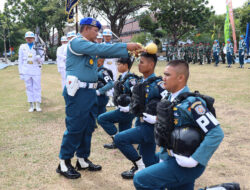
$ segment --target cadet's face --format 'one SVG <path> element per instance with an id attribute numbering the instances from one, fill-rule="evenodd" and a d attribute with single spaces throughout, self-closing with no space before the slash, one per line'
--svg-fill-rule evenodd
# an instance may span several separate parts
<path id="1" fill-rule="evenodd" d="M 96 41 L 98 43 L 102 43 L 102 38 L 97 38 Z"/>
<path id="2" fill-rule="evenodd" d="M 103 36 L 104 38 L 105 43 L 106 42 L 110 42 L 111 40 L 111 36 Z"/>
<path id="3" fill-rule="evenodd" d="M 123 73 L 127 71 L 128 69 L 128 65 L 126 64 L 122 64 L 118 62 L 117 65 L 118 65 L 117 70 L 118 68 L 118 72 Z"/>
<path id="4" fill-rule="evenodd" d="M 34 40 L 35 39 L 31 37 L 27 37 L 26 40 L 27 43 L 32 43 Z"/>
<path id="5" fill-rule="evenodd" d="M 69 42 L 65 41 L 60 42 L 63 44 L 67 44 Z"/>
<path id="6" fill-rule="evenodd" d="M 144 57 L 140 57 L 140 62 L 138 66 L 140 74 L 141 73 L 146 73 L 152 70 L 153 68 L 154 70 L 154 64 L 151 60 Z"/>
<path id="7" fill-rule="evenodd" d="M 169 91 L 170 92 L 174 93 L 178 86 L 179 80 L 178 81 L 178 76 L 177 72 L 176 72 L 174 67 L 171 66 L 167 66 L 164 70 L 164 78 L 163 76 L 164 85 L 165 89 Z"/>

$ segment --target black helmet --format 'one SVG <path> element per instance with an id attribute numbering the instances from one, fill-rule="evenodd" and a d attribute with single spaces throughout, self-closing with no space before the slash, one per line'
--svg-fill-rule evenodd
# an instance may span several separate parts
<path id="1" fill-rule="evenodd" d="M 171 134 L 171 144 L 173 148 L 173 152 L 176 154 L 182 155 L 188 157 L 192 155 L 199 146 L 203 139 L 203 136 L 200 130 L 195 127 L 186 126 L 183 126 L 179 127 L 175 127 Z"/>

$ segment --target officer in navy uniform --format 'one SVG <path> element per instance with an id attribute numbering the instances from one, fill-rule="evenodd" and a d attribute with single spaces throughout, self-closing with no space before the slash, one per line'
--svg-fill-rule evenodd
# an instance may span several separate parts
<path id="1" fill-rule="evenodd" d="M 218 40 L 214 40 L 213 48 L 212 49 L 215 62 L 215 66 L 218 66 L 219 60 L 219 55 L 220 49 Z"/>
<path id="2" fill-rule="evenodd" d="M 133 63 L 130 58 L 120 58 L 117 63 L 118 65 L 118 70 L 121 74 L 118 79 L 115 83 L 114 90 L 114 103 L 117 107 L 117 109 L 101 114 L 98 118 L 98 122 L 108 135 L 110 135 L 112 139 L 113 140 L 115 135 L 118 133 L 131 128 L 133 119 L 135 118 L 134 114 L 129 113 L 129 105 L 132 93 L 132 90 L 138 80 L 137 76 L 129 72 L 130 68 L 131 68 Z M 113 141 L 112 143 L 110 144 L 106 144 L 105 143 L 104 148 L 111 149 L 117 148 L 116 147 Z M 119 129 L 115 127 L 114 123 L 118 123 Z"/>
<path id="3" fill-rule="evenodd" d="M 156 104 L 163 96 L 165 91 L 163 87 L 163 82 L 161 78 L 156 76 L 154 72 L 155 67 L 157 62 L 157 58 L 156 54 L 151 54 L 144 52 L 140 55 L 139 72 L 143 74 L 143 78 L 133 87 L 131 102 L 129 107 L 130 111 L 137 116 L 135 124 L 135 127 L 121 132 L 115 135 L 114 141 L 116 146 L 134 165 L 129 171 L 126 171 L 121 174 L 123 178 L 128 179 L 132 179 L 135 173 L 147 167 L 156 163 L 155 154 L 156 145 L 154 141 L 154 126 L 151 122 L 152 118 L 155 118 L 156 112 L 151 110 L 156 109 Z M 139 144 L 139 154 L 136 150 L 132 144 Z"/>
<path id="4" fill-rule="evenodd" d="M 164 77 L 163 79 L 165 88 L 171 93 L 166 100 L 165 98 L 157 105 L 157 120 L 151 123 L 156 123 L 155 128 L 155 137 L 157 144 L 162 146 L 158 155 L 159 163 L 158 163 L 138 172 L 134 177 L 134 184 L 137 189 L 150 190 L 163 189 L 167 188 L 169 190 L 193 190 L 195 181 L 203 173 L 208 162 L 220 144 L 224 136 L 224 134 L 219 123 L 209 109 L 208 110 L 209 105 L 206 100 L 196 95 L 187 96 L 180 101 L 177 101 L 182 96 L 189 91 L 187 84 L 189 73 L 189 66 L 185 61 L 177 60 L 169 63 L 164 70 Z M 172 114 L 159 114 L 166 110 L 170 110 Z M 170 121 L 163 121 L 168 117 Z M 166 122 L 168 125 L 164 125 L 162 121 Z M 173 104 L 171 103 L 178 102 L 168 109 Z M 167 130 L 172 128 L 172 130 Z"/>
<path id="5" fill-rule="evenodd" d="M 99 116 L 101 114 L 106 112 L 106 106 L 109 100 L 109 97 L 106 95 L 107 91 L 108 91 L 113 88 L 114 84 L 113 75 L 112 71 L 104 67 L 103 68 L 104 59 L 98 59 L 97 64 L 98 62 L 98 83 L 96 92 L 97 96 L 98 112 L 97 116 Z"/>
<path id="6" fill-rule="evenodd" d="M 233 59 L 232 61 L 233 57 L 233 46 L 230 39 L 227 40 L 226 51 L 227 61 L 228 65 L 227 68 L 231 68 L 231 66 Z"/>
<path id="7" fill-rule="evenodd" d="M 244 62 L 244 55 L 246 47 L 246 44 L 244 40 L 244 36 L 242 35 L 240 36 L 239 47 L 239 58 L 240 68 L 243 68 Z"/>
<path id="8" fill-rule="evenodd" d="M 87 169 L 91 171 L 96 171 L 101 170 L 101 166 L 93 164 L 89 159 L 92 133 L 94 129 L 97 109 L 97 98 L 96 91 L 98 75 L 97 66 L 97 62 L 98 56 L 103 57 L 111 56 L 114 57 L 128 57 L 128 51 L 136 51 L 141 49 L 140 45 L 134 43 L 100 44 L 96 43 L 96 38 L 101 27 L 100 22 L 95 19 L 88 17 L 80 20 L 80 30 L 81 36 L 73 38 L 69 43 L 67 48 L 66 71 L 66 86 L 64 89 L 63 94 L 66 106 L 66 129 L 63 136 L 59 157 L 60 161 L 59 165 L 56 171 L 67 178 L 72 179 L 79 178 L 81 175 L 77 170 Z M 71 158 L 73 158 L 75 153 L 77 157 L 76 170 L 71 164 Z"/>

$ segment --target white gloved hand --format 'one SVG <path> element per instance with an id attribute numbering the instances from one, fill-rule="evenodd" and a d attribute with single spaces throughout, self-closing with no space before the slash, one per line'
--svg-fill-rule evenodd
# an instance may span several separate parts
<path id="1" fill-rule="evenodd" d="M 145 113 L 143 113 L 143 120 L 151 124 L 155 124 L 156 122 L 156 116 Z"/>
<path id="2" fill-rule="evenodd" d="M 198 164 L 199 163 L 190 156 L 191 157 L 187 157 L 179 155 L 173 153 L 174 157 L 175 157 L 177 162 L 179 166 L 183 167 L 192 168 L 197 166 Z"/>
<path id="3" fill-rule="evenodd" d="M 36 55 L 35 57 L 35 61 L 40 62 L 42 62 L 42 59 L 40 55 Z"/>
<path id="4" fill-rule="evenodd" d="M 244 51 L 240 54 L 243 56 L 244 56 Z"/>
<path id="5" fill-rule="evenodd" d="M 98 90 L 96 90 L 96 95 L 99 96 L 100 96 L 100 91 Z"/>
<path id="6" fill-rule="evenodd" d="M 119 105 L 120 106 L 118 106 L 121 112 L 125 112 L 125 113 L 129 112 L 129 106 L 124 107 Z"/>

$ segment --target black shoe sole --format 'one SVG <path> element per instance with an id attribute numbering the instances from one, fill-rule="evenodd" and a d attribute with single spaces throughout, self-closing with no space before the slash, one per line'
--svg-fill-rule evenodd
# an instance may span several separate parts
<path id="1" fill-rule="evenodd" d="M 57 168 L 56 171 L 58 174 L 62 175 L 68 179 L 77 179 L 81 177 L 81 175 L 79 176 L 70 176 L 66 175 L 61 171 Z"/>
<path id="2" fill-rule="evenodd" d="M 102 167 L 97 169 L 86 167 L 88 168 L 83 168 L 75 167 L 75 168 L 77 171 L 86 170 L 93 172 L 97 171 L 101 171 L 102 169 Z"/>
<path id="3" fill-rule="evenodd" d="M 133 179 L 134 176 L 125 176 L 121 175 L 123 179 L 127 179 L 128 180 Z"/>
<path id="4" fill-rule="evenodd" d="M 108 147 L 104 146 L 104 148 L 109 149 L 117 149 L 117 147 Z"/>

